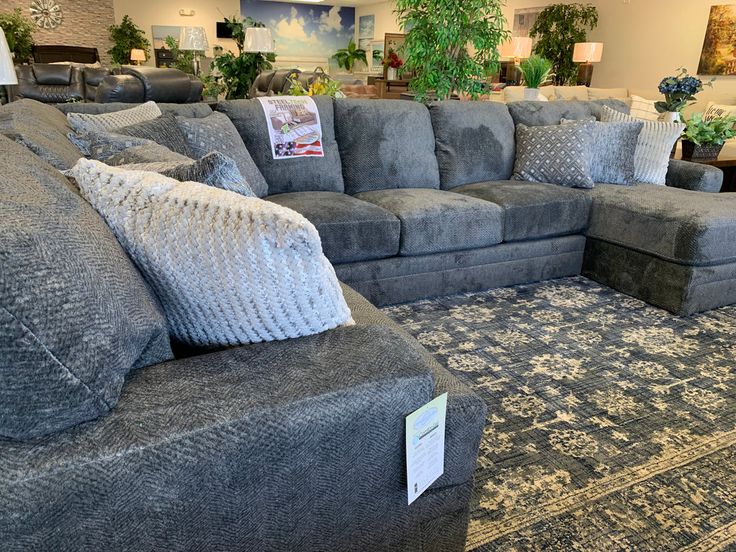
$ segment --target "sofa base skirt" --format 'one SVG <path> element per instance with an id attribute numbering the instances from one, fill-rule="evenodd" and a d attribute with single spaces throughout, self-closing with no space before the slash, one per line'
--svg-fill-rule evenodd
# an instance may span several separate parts
<path id="1" fill-rule="evenodd" d="M 706 266 L 694 266 L 677 264 L 654 256 L 600 240 L 589 238 L 586 245 L 583 269 L 583 275 L 604 285 L 679 315 L 684 316 L 736 303 L 736 263 L 728 263 Z"/>
<path id="2" fill-rule="evenodd" d="M 367 298 L 375 305 L 380 306 L 451 294 L 477 291 L 550 279 L 579 275 L 581 271 L 585 242 L 585 236 L 576 235 L 523 242 L 505 243 L 486 248 L 430 255 L 399 257 L 335 265 L 337 277 Z"/>

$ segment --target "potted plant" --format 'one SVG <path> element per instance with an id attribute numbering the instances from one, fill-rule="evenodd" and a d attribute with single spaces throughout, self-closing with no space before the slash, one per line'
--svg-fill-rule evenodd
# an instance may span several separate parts
<path id="1" fill-rule="evenodd" d="M 587 41 L 587 30 L 593 30 L 598 25 L 598 12 L 596 7 L 590 4 L 572 3 L 574 4 L 552 4 L 541 11 L 530 31 L 529 35 L 537 40 L 533 52 L 551 61 L 555 84 L 559 86 L 577 82 L 578 67 L 573 60 L 573 52 L 575 43 Z"/>
<path id="2" fill-rule="evenodd" d="M 300 96 L 311 96 L 320 95 L 329 96 L 335 98 L 343 98 L 346 96 L 340 90 L 342 85 L 339 81 L 332 79 L 319 68 L 318 74 L 307 88 L 298 80 L 298 76 L 296 73 L 289 75 L 288 79 L 290 83 L 290 88 L 285 95 Z"/>
<path id="3" fill-rule="evenodd" d="M 332 57 L 337 61 L 339 68 L 343 68 L 350 73 L 352 73 L 354 66 L 357 61 L 362 61 L 367 67 L 367 59 L 365 50 L 357 47 L 353 39 L 351 38 L 346 48 L 339 49 Z"/>
<path id="4" fill-rule="evenodd" d="M 524 96 L 525 100 L 538 100 L 541 94 L 539 87 L 553 77 L 552 70 L 552 62 L 538 55 L 532 55 L 527 59 L 522 61 L 519 68 L 524 80 L 526 87 L 524 91 Z"/>
<path id="5" fill-rule="evenodd" d="M 487 80 L 500 69 L 498 48 L 511 34 L 506 30 L 503 9 L 505 2 L 501 0 L 435 0 L 429 8 L 426 0 L 395 0 L 396 11 L 401 27 L 408 30 L 402 48 L 403 68 L 413 75 L 410 85 L 417 101 L 425 101 L 429 96 L 447 100 L 456 92 L 476 99 L 483 93 Z"/>
<path id="6" fill-rule="evenodd" d="M 383 61 L 383 65 L 387 70 L 386 76 L 387 80 L 396 80 L 398 74 L 398 70 L 402 67 L 404 63 L 398 55 L 393 49 L 389 49 L 388 53 L 386 57 Z"/>
<path id="7" fill-rule="evenodd" d="M 659 88 L 660 93 L 664 94 L 666 100 L 656 102 L 655 107 L 660 116 L 660 121 L 671 122 L 678 122 L 682 120 L 682 111 L 691 103 L 695 101 L 695 96 L 703 90 L 704 86 L 712 86 L 713 79 L 705 84 L 696 77 L 690 76 L 685 68 L 679 68 L 677 75 L 664 78 L 660 83 Z"/>
<path id="8" fill-rule="evenodd" d="M 726 140 L 736 137 L 736 117 L 732 115 L 705 120 L 702 113 L 695 113 L 686 122 L 686 127 L 682 137 L 682 143 L 683 159 L 717 159 Z"/>
<path id="9" fill-rule="evenodd" d="M 13 56 L 15 63 L 28 63 L 32 60 L 33 32 L 35 27 L 31 20 L 23 16 L 20 8 L 16 8 L 13 12 L 0 14 L 0 27 L 4 31 L 9 48 Z"/>
<path id="10" fill-rule="evenodd" d="M 119 25 L 113 25 L 108 28 L 111 41 L 114 45 L 108 52 L 114 65 L 124 65 L 130 63 L 130 54 L 132 49 L 140 49 L 145 52 L 146 60 L 149 58 L 150 44 L 143 30 L 136 26 L 128 15 L 124 15 Z"/>

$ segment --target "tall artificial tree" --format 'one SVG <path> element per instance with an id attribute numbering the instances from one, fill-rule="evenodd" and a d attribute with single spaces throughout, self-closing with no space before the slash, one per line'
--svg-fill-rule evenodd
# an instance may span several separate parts
<path id="1" fill-rule="evenodd" d="M 130 63 L 130 53 L 132 49 L 142 49 L 145 53 L 146 59 L 149 59 L 150 49 L 150 43 L 146 37 L 145 32 L 134 24 L 132 20 L 128 15 L 124 15 L 119 25 L 113 25 L 109 27 L 110 38 L 113 43 L 113 47 L 107 52 L 111 57 L 113 64 L 123 65 Z"/>
<path id="2" fill-rule="evenodd" d="M 598 25 L 598 13 L 596 7 L 591 4 L 553 4 L 543 10 L 530 30 L 530 37 L 537 39 L 534 49 L 534 53 L 551 61 L 553 65 L 554 80 L 556 85 L 563 85 L 576 82 L 578 67 L 573 61 L 574 43 L 587 41 L 587 30 L 592 30 Z"/>
<path id="3" fill-rule="evenodd" d="M 396 12 L 402 27 L 409 30 L 399 54 L 404 62 L 403 70 L 415 74 L 409 85 L 420 102 L 433 95 L 440 99 L 447 99 L 455 92 L 467 94 L 476 99 L 481 92 L 488 77 L 499 69 L 498 46 L 508 38 L 502 8 L 503 0 L 396 0 Z"/>

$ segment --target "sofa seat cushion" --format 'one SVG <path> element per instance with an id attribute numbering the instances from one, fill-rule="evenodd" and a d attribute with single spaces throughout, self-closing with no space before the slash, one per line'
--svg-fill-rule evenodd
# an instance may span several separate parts
<path id="1" fill-rule="evenodd" d="M 440 188 L 440 178 L 437 159 L 435 155 L 435 139 L 429 112 L 424 104 L 402 100 L 366 100 L 348 98 L 335 100 L 335 131 L 339 146 L 346 193 L 353 194 L 366 191 L 396 188 Z"/>
<path id="2" fill-rule="evenodd" d="M 653 185 L 642 184 L 632 187 L 623 187 L 605 184 L 596 186 L 591 192 L 592 200 L 590 223 L 587 236 L 649 254 L 673 262 L 686 265 L 713 265 L 736 261 L 736 194 L 711 194 Z"/>
<path id="3" fill-rule="evenodd" d="M 446 191 L 426 189 L 397 189 L 395 190 L 378 190 L 356 194 L 357 198 L 377 205 L 394 214 L 401 221 L 400 255 L 419 255 L 484 247 L 501 243 L 503 236 L 503 208 L 490 202 Z"/>
<path id="4" fill-rule="evenodd" d="M 317 229 L 321 239 L 324 254 L 333 263 L 344 263 L 391 257 L 397 255 L 399 250 L 400 226 L 399 219 L 388 211 L 378 206 L 341 193 L 329 192 L 295 192 L 270 196 L 265 199 L 298 212 L 310 221 Z"/>
<path id="5" fill-rule="evenodd" d="M 508 242 L 536 239 L 581 233 L 587 227 L 591 202 L 590 195 L 582 190 L 563 187 L 554 184 L 513 181 L 489 181 L 453 188 L 453 192 L 488 201 L 500 206 L 504 213 L 504 230 L 503 241 Z"/>

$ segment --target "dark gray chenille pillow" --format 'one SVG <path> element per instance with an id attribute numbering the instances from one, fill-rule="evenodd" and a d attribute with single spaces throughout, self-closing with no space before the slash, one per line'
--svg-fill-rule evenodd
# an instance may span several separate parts
<path id="1" fill-rule="evenodd" d="M 131 148 L 138 147 L 155 147 L 159 145 L 148 139 L 119 134 L 103 132 L 90 132 L 80 135 L 76 135 L 80 143 L 85 145 L 87 149 L 87 155 L 92 159 L 105 162 L 112 157 L 117 155 Z"/>
<path id="2" fill-rule="evenodd" d="M 234 160 L 223 154 L 215 151 L 207 154 L 198 160 L 176 161 L 163 161 L 127 164 L 118 165 L 120 169 L 137 170 L 155 172 L 182 182 L 196 182 L 222 189 L 235 192 L 248 197 L 257 197 L 243 177 Z"/>
<path id="3" fill-rule="evenodd" d="M 176 118 L 172 113 L 167 113 L 155 119 L 115 129 L 113 133 L 140 138 L 147 139 L 162 145 L 175 152 L 190 157 L 194 157 L 191 149 L 187 143 L 186 138 L 176 122 Z"/>
<path id="4" fill-rule="evenodd" d="M 143 145 L 128 148 L 107 158 L 104 162 L 108 165 L 113 166 L 136 163 L 169 162 L 187 163 L 193 160 L 188 157 L 172 151 L 164 146 L 151 142 Z"/>
<path id="5" fill-rule="evenodd" d="M 458 186 L 485 181 L 507 180 L 512 176 L 515 154 L 514 123 L 505 104 L 494 102 L 470 102 L 444 101 L 430 104 L 429 108 L 435 139 L 435 152 L 438 162 L 442 189 L 450 189 Z"/>
<path id="6" fill-rule="evenodd" d="M 590 165 L 592 179 L 596 183 L 604 183 L 626 185 L 631 185 L 635 183 L 635 155 L 639 135 L 644 125 L 644 122 L 598 122 L 594 119 L 587 121 L 593 125 L 593 135 Z M 578 124 L 581 122 L 562 119 L 562 124 Z"/>
<path id="7" fill-rule="evenodd" d="M 435 138 L 428 109 L 424 104 L 402 100 L 385 100 L 381 101 L 345 98 L 335 100 L 335 117 L 337 141 L 339 145 L 345 183 L 345 192 L 351 194 L 374 190 L 400 188 L 440 188 L 439 168 L 435 154 Z"/>
<path id="8" fill-rule="evenodd" d="M 333 99 L 326 96 L 314 96 L 314 100 L 320 116 L 324 157 L 296 157 L 288 159 L 274 160 L 268 132 L 268 126 L 261 103 L 257 99 L 245 100 L 231 100 L 218 103 L 217 110 L 225 114 L 234 124 L 253 160 L 268 184 L 268 191 L 270 195 L 282 193 L 306 191 L 323 191 L 344 192 L 344 187 L 342 170 L 338 148 L 335 138 Z"/>
<path id="9" fill-rule="evenodd" d="M 117 403 L 126 374 L 133 369 L 172 359 L 166 320 L 155 297 L 102 219 L 81 197 L 74 193 L 61 173 L 20 145 L 0 136 L 0 309 L 0 438 L 22 439 L 43 436 L 104 415 Z"/>
<path id="10" fill-rule="evenodd" d="M 234 160 L 244 179 L 255 194 L 259 197 L 265 197 L 268 193 L 268 184 L 253 160 L 237 130 L 230 119 L 222 113 L 215 112 L 208 116 L 196 118 L 180 117 L 176 118 L 192 152 L 195 157 L 202 157 L 211 152 L 216 151 L 221 152 Z"/>
<path id="11" fill-rule="evenodd" d="M 594 183 L 590 173 L 590 153 L 592 145 L 592 123 L 582 123 L 578 124 L 529 127 L 519 123 L 516 128 L 516 158 L 513 179 L 518 180 L 556 184 L 568 187 L 583 188 L 594 188 Z"/>

